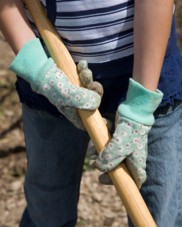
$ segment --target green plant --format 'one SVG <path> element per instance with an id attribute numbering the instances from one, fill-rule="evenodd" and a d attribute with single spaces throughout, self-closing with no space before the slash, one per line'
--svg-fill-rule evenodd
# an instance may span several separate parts
<path id="1" fill-rule="evenodd" d="M 89 157 L 85 158 L 83 168 L 84 171 L 93 171 L 93 169 L 89 166 L 89 162 L 91 158 L 87 158 Z"/>
<path id="2" fill-rule="evenodd" d="M 85 220 L 83 219 L 81 219 L 78 223 L 78 225 L 84 225 L 85 224 Z"/>
<path id="3" fill-rule="evenodd" d="M 3 117 L 3 115 L 1 111 L 0 114 L 0 121 Z"/>
<path id="4" fill-rule="evenodd" d="M 6 84 L 6 82 L 5 81 L 1 81 L 0 84 L 1 87 L 7 87 Z"/>
<path id="5" fill-rule="evenodd" d="M 25 177 L 25 174 L 15 171 L 15 172 L 8 173 L 11 175 L 17 177 Z"/>

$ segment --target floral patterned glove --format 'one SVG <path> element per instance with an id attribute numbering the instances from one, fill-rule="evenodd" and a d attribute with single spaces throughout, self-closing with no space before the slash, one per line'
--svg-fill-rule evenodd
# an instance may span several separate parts
<path id="1" fill-rule="evenodd" d="M 31 84 L 32 90 L 48 98 L 51 103 L 56 106 L 59 111 L 78 128 L 85 130 L 85 128 L 78 114 L 76 109 L 89 110 L 93 110 L 98 108 L 100 104 L 101 99 L 100 95 L 93 91 L 84 88 L 80 88 L 74 85 L 72 85 L 70 81 L 63 71 L 60 70 L 54 62 L 52 58 L 48 58 L 41 44 L 39 39 L 35 39 L 26 43 L 20 51 L 9 68 L 11 70 L 27 81 Z M 81 78 L 85 86 L 89 87 L 90 84 L 92 89 L 96 88 L 95 87 L 99 88 L 100 93 L 103 93 L 102 86 L 98 83 L 92 81 L 92 72 L 88 68 L 87 61 L 81 61 L 78 65 L 78 69 Z M 96 83 L 96 86 L 93 84 Z"/>
<path id="2" fill-rule="evenodd" d="M 146 126 L 135 122 L 121 116 L 118 116 L 117 127 L 114 134 L 112 139 L 107 148 L 102 151 L 98 157 L 96 162 L 96 166 L 100 171 L 105 172 L 109 172 L 125 159 L 125 162 L 129 170 L 138 186 L 139 187 L 146 179 L 146 171 L 145 173 L 147 154 L 147 142 L 148 134 L 150 130 L 151 126 Z"/>
<path id="3" fill-rule="evenodd" d="M 146 169 L 147 149 L 147 144 L 148 134 L 154 122 L 154 118 L 153 113 L 161 102 L 163 95 L 158 89 L 155 93 L 146 89 L 141 85 L 132 79 L 130 79 L 129 87 L 127 95 L 126 101 L 121 104 L 118 109 L 117 113 L 115 131 L 111 141 L 106 148 L 102 150 L 96 159 L 92 166 L 97 168 L 103 172 L 108 172 L 115 168 L 116 166 L 124 160 L 130 172 L 139 189 L 142 184 L 146 179 L 146 174 L 145 167 Z M 100 181 L 103 182 L 109 183 L 108 175 L 104 175 L 100 177 Z"/>

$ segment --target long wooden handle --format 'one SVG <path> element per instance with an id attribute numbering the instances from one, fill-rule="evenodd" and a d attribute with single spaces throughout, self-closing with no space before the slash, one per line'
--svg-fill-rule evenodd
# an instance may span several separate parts
<path id="1" fill-rule="evenodd" d="M 48 49 L 51 56 L 60 69 L 63 70 L 73 84 L 78 86 L 82 86 L 78 76 L 76 66 L 69 52 L 64 45 L 59 35 L 50 21 L 47 19 L 46 12 L 41 4 L 39 0 L 24 0 L 25 3 L 40 33 Z M 122 201 L 135 227 L 157 227 L 136 185 L 132 179 L 124 163 L 121 163 L 120 165 L 109 173 L 110 178 L 111 178 Z M 78 110 L 80 116 L 98 152 L 99 152 L 108 144 L 111 139 L 111 137 L 103 120 L 98 110 L 94 111 L 84 111 Z"/>

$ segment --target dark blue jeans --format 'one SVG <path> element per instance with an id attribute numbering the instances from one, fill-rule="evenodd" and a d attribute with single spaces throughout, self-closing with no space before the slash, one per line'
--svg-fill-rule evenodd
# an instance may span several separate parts
<path id="1" fill-rule="evenodd" d="M 66 119 L 53 117 L 46 112 L 30 109 L 24 105 L 23 110 L 23 120 L 28 162 L 28 166 L 25 181 L 25 192 L 27 205 L 19 227 L 75 227 L 77 219 L 77 205 L 79 197 L 79 190 L 83 163 L 86 149 L 89 138 L 87 133 L 79 130 Z M 158 109 L 155 113 L 156 120 L 149 134 L 148 147 L 147 170 L 147 180 L 143 185 L 141 189 L 141 193 L 158 227 L 182 227 L 182 103 L 176 102 L 174 107 L 168 106 Z M 107 114 L 104 116 L 114 122 L 115 117 L 114 114 Z M 129 219 L 129 227 L 133 226 Z"/>
<path id="2" fill-rule="evenodd" d="M 155 113 L 155 123 L 152 128 L 149 134 L 148 141 L 148 153 L 146 169 L 147 169 L 147 179 L 140 190 L 141 193 L 156 223 L 157 227 L 182 227 L 182 103 L 176 101 L 174 106 L 160 107 Z M 133 227 L 130 218 L 129 220 L 129 227 Z"/>

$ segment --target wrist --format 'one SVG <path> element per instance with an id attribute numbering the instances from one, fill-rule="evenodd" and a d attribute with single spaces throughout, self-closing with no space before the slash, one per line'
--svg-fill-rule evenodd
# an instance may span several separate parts
<path id="1" fill-rule="evenodd" d="M 154 118 L 153 114 L 154 112 L 157 108 L 162 100 L 163 94 L 160 90 L 157 89 L 156 92 L 151 91 L 146 89 L 142 85 L 130 78 L 128 91 L 127 94 L 126 101 L 123 102 L 118 108 L 118 114 L 123 116 L 129 119 L 142 124 L 151 126 L 154 122 Z"/>
<path id="2" fill-rule="evenodd" d="M 38 88 L 41 82 L 54 63 L 53 59 L 52 58 L 48 58 L 41 44 L 39 39 L 34 39 L 29 41 L 28 41 L 21 49 L 12 63 L 9 67 L 9 69 L 30 83 L 33 91 L 37 91 Z"/>

